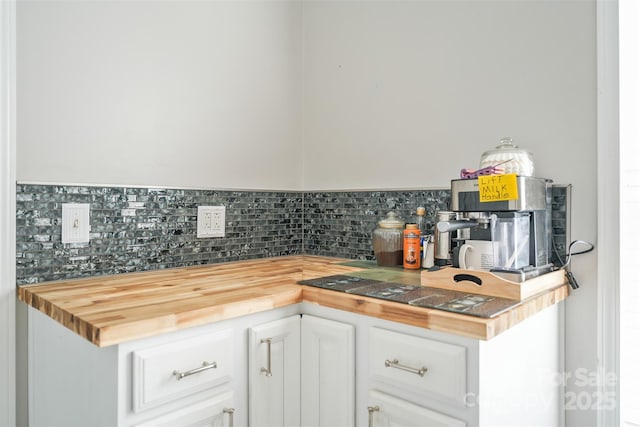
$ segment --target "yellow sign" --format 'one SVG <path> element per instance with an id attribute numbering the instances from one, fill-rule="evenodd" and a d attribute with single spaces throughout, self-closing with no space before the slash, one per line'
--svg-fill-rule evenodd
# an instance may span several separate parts
<path id="1" fill-rule="evenodd" d="M 480 202 L 492 202 L 499 201 L 518 200 L 517 174 L 505 174 L 503 175 L 498 175 L 478 176 L 478 182 L 480 198 Z"/>

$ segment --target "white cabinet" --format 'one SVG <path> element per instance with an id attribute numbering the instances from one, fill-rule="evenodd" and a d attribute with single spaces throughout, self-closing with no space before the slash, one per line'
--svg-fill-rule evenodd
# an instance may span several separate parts
<path id="1" fill-rule="evenodd" d="M 464 405 L 464 397 L 467 393 L 467 347 L 461 343 L 453 343 L 401 331 L 371 326 L 369 330 L 369 352 L 368 363 L 371 381 L 368 404 L 368 426 L 373 427 L 417 427 L 421 426 L 464 427 L 466 422 L 457 418 L 456 414 L 468 412 Z M 439 404 L 439 411 L 433 408 Z"/>
<path id="2" fill-rule="evenodd" d="M 425 407 L 408 402 L 380 392 L 371 391 L 369 395 L 370 406 L 367 408 L 369 418 L 368 423 L 369 427 L 465 427 L 466 423 L 464 421 L 436 412 Z"/>
<path id="3" fill-rule="evenodd" d="M 482 341 L 307 303 L 303 303 L 100 349 L 33 308 L 29 310 L 29 421 L 31 426 L 135 426 L 154 425 L 181 426 L 256 427 L 368 427 L 371 415 L 372 426 L 492 426 L 563 425 L 563 390 L 557 379 L 562 370 L 561 303 L 549 307 L 490 340 Z"/>
<path id="4" fill-rule="evenodd" d="M 177 426 L 192 427 L 234 427 L 233 421 L 235 410 L 233 407 L 233 393 L 230 391 L 226 391 L 214 397 L 198 403 L 163 415 L 138 425 L 135 427 L 173 427 Z"/>
<path id="5" fill-rule="evenodd" d="M 509 427 L 537 425 L 549 427 L 563 425 L 562 397 L 563 393 L 562 385 L 554 380 L 562 370 L 562 336 L 560 326 L 561 304 L 546 309 L 488 341 L 482 341 L 364 317 L 359 324 L 359 335 L 369 335 L 361 339 L 368 341 L 368 354 L 361 360 L 363 368 L 357 377 L 365 377 L 358 386 L 357 393 L 367 393 L 367 400 L 358 408 L 360 415 L 359 427 L 369 425 L 370 416 L 374 426 L 446 426 Z"/>
<path id="6" fill-rule="evenodd" d="M 373 326 L 370 330 L 369 339 L 369 365 L 372 378 L 383 384 L 390 384 L 403 389 L 411 393 L 422 393 L 433 398 L 460 404 L 467 390 L 467 348 L 463 345 L 450 343 L 428 338 L 381 328 Z"/>
<path id="7" fill-rule="evenodd" d="M 132 408 L 135 413 L 164 404 L 180 397 L 189 395 L 231 381 L 234 361 L 233 352 L 228 350 L 233 348 L 233 339 L 230 328 L 213 333 L 208 333 L 186 339 L 179 339 L 160 345 L 133 350 L 131 354 L 132 360 Z"/>
<path id="8" fill-rule="evenodd" d="M 249 332 L 249 395 L 250 427 L 288 426 L 327 427 L 353 426 L 355 421 L 355 370 L 354 363 L 355 345 L 353 325 L 307 315 L 297 315 L 251 328 Z"/>
<path id="9" fill-rule="evenodd" d="M 296 315 L 250 328 L 249 335 L 249 425 L 253 427 L 287 427 L 299 426 L 300 422 L 300 315 Z"/>
<path id="10" fill-rule="evenodd" d="M 67 427 L 106 426 L 186 426 L 246 427 L 248 423 L 248 363 L 247 332 L 248 328 L 292 316 L 298 325 L 283 345 L 285 338 L 274 331 L 268 331 L 275 339 L 273 373 L 281 376 L 284 366 L 294 374 L 295 387 L 286 386 L 288 402 L 297 402 L 290 406 L 298 408 L 294 426 L 299 424 L 300 389 L 299 370 L 300 356 L 299 305 L 286 307 L 102 348 L 97 347 L 36 310 L 29 308 L 29 426 L 63 426 Z M 261 367 L 268 367 L 266 359 L 257 361 Z M 262 345 L 260 354 L 266 357 L 266 346 Z M 269 393 L 261 395 L 268 400 Z M 290 355 L 289 346 L 295 352 Z"/>
<path id="11" fill-rule="evenodd" d="M 355 422 L 355 329 L 353 325 L 308 315 L 303 315 L 302 320 L 302 348 L 301 357 L 302 405 L 301 409 L 302 427 L 328 427 L 353 426 Z"/>
<path id="12" fill-rule="evenodd" d="M 563 372 L 562 352 L 563 340 L 562 330 L 563 304 L 556 304 L 541 311 L 488 341 L 483 341 L 454 334 L 440 332 L 308 303 L 302 303 L 302 313 L 354 325 L 356 348 L 355 379 L 356 427 L 369 427 L 369 408 L 373 408 L 371 415 L 372 426 L 463 426 L 472 427 L 563 426 L 563 387 L 557 380 L 559 373 Z"/>

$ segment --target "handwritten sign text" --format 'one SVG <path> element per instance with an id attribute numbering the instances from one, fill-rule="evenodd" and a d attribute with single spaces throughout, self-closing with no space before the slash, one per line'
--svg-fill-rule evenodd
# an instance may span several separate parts
<path id="1" fill-rule="evenodd" d="M 492 202 L 499 201 L 518 200 L 517 174 L 505 174 L 503 175 L 498 175 L 478 176 L 478 182 L 480 197 L 480 202 Z"/>

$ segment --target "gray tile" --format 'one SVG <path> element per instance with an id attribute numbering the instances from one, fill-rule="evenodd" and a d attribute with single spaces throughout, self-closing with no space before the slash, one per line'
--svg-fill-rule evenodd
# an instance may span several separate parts
<path id="1" fill-rule="evenodd" d="M 371 234 L 378 220 L 392 208 L 408 221 L 417 206 L 426 206 L 428 217 L 434 217 L 437 211 L 447 209 L 449 204 L 449 190 L 407 191 L 267 192 L 257 191 L 190 190 L 180 189 L 43 185 L 18 184 L 16 188 L 16 220 L 17 280 L 19 284 L 88 276 L 205 264 L 303 253 L 372 261 Z M 91 204 L 91 240 L 89 244 L 64 245 L 60 242 L 61 228 L 61 204 L 70 202 Z M 217 239 L 196 239 L 197 206 L 202 204 L 226 206 L 226 237 Z M 562 237 L 556 248 L 561 255 L 565 248 L 567 191 L 554 187 L 552 226 L 555 234 Z M 123 216 L 123 210 L 135 211 L 135 216 Z"/>

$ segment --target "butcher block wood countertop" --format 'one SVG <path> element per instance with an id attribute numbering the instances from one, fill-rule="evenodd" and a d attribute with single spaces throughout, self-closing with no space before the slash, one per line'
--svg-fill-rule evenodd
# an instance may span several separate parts
<path id="1" fill-rule="evenodd" d="M 98 346 L 102 347 L 285 306 L 303 301 L 416 326 L 483 340 L 488 340 L 541 310 L 566 298 L 569 292 L 566 285 L 542 293 L 525 301 L 516 307 L 493 318 L 483 318 L 460 314 L 296 284 L 298 281 L 339 274 L 348 274 L 364 270 L 342 259 L 311 256 L 288 256 L 255 260 L 78 279 L 23 286 L 18 287 L 18 298 Z M 419 272 L 412 272 L 419 284 Z"/>

